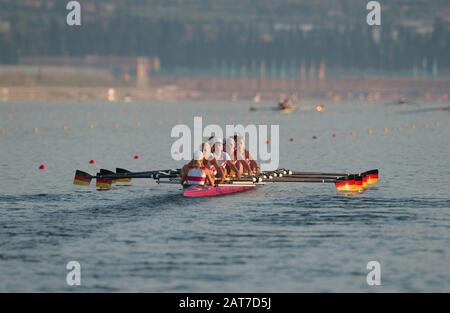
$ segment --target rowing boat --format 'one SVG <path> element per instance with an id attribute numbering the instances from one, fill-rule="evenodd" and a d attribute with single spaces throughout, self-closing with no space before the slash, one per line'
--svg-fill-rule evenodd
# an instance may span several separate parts
<path id="1" fill-rule="evenodd" d="M 191 186 L 183 188 L 183 197 L 204 197 L 219 196 L 231 194 L 235 193 L 239 193 L 255 189 L 257 185 L 253 184 L 246 184 L 242 185 L 232 184 L 220 184 L 216 186 Z"/>
<path id="2" fill-rule="evenodd" d="M 233 194 L 247 191 L 255 189 L 259 185 L 263 185 L 269 182 L 276 183 L 307 183 L 334 184 L 337 191 L 340 192 L 356 194 L 363 193 L 373 185 L 377 183 L 379 178 L 377 169 L 364 172 L 357 174 L 344 173 L 314 172 L 301 172 L 282 169 L 275 170 L 277 171 L 258 173 L 252 176 L 230 177 L 224 181 L 213 186 L 194 186 L 184 187 L 182 193 L 183 197 L 209 197 Z M 115 173 L 111 171 L 103 169 L 94 176 L 79 170 L 75 172 L 74 184 L 86 186 L 91 184 L 92 179 L 96 179 L 96 185 L 98 190 L 110 190 L 113 184 L 124 182 L 130 183 L 132 179 L 143 178 L 148 178 L 153 179 L 159 184 L 165 183 L 179 185 L 180 183 L 180 169 L 161 170 L 141 172 L 133 172 L 123 169 L 117 168 Z"/>

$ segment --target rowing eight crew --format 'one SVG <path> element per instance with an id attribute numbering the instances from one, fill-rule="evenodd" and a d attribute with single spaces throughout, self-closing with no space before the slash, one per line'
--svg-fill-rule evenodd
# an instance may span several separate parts
<path id="1" fill-rule="evenodd" d="M 240 178 L 242 174 L 251 175 L 259 172 L 260 168 L 250 153 L 245 147 L 245 139 L 237 135 L 228 138 L 225 143 L 222 139 L 213 137 L 208 141 L 203 142 L 201 146 L 201 151 L 195 151 L 192 160 L 181 169 L 181 185 L 206 185 L 204 184 L 214 185 L 217 177 L 219 183 L 223 183 L 227 178 L 232 177 Z"/>

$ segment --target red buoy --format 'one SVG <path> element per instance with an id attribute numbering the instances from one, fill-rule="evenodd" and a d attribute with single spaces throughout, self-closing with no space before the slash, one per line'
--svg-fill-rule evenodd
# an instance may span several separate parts
<path id="1" fill-rule="evenodd" d="M 96 160 L 95 159 L 91 159 L 89 162 L 89 164 L 96 164 Z"/>
<path id="2" fill-rule="evenodd" d="M 336 138 L 336 134 L 334 132 L 332 135 L 332 138 Z"/>
<path id="3" fill-rule="evenodd" d="M 135 155 L 134 158 L 136 160 L 140 160 L 141 158 L 141 156 L 139 155 Z"/>
<path id="4" fill-rule="evenodd" d="M 294 138 L 292 137 L 290 137 L 289 141 L 292 142 L 294 142 Z"/>
<path id="5" fill-rule="evenodd" d="M 39 170 L 43 171 L 48 169 L 49 168 L 45 165 L 43 164 L 39 166 Z"/>

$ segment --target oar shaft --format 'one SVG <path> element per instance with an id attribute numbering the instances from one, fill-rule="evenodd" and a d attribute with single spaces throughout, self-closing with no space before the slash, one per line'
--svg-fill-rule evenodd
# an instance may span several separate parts
<path id="1" fill-rule="evenodd" d="M 325 176 L 340 177 L 349 175 L 351 173 L 334 173 L 310 172 L 301 172 L 293 171 L 292 175 L 297 176 Z"/>
<path id="2" fill-rule="evenodd" d="M 113 174 L 99 174 L 93 177 L 96 178 L 105 178 L 110 179 L 131 178 L 154 178 L 155 175 L 160 175 L 166 177 L 171 177 L 173 176 L 177 178 L 178 174 L 171 174 L 173 173 L 177 173 L 172 170 L 158 170 L 156 171 L 134 172 L 125 173 Z"/>
<path id="3" fill-rule="evenodd" d="M 336 179 L 324 178 L 299 178 L 279 177 L 275 177 L 277 178 L 269 179 L 265 179 L 262 181 L 269 182 L 276 182 L 295 183 L 332 183 L 336 182 Z"/>
<path id="4" fill-rule="evenodd" d="M 335 179 L 343 177 L 345 177 L 348 175 L 328 175 L 330 174 L 325 175 L 321 174 L 322 175 L 310 174 L 293 174 L 291 175 L 285 175 L 281 176 L 284 177 L 303 178 L 312 178 L 331 179 Z"/>

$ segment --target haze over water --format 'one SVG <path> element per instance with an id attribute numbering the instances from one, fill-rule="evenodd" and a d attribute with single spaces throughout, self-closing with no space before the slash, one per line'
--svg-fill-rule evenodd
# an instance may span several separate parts
<path id="1" fill-rule="evenodd" d="M 450 291 L 450 219 L 449 142 L 450 128 L 448 111 L 409 113 L 415 109 L 446 105 L 441 102 L 415 103 L 404 106 L 364 102 L 325 103 L 327 112 L 298 111 L 285 115 L 271 110 L 249 112 L 250 102 L 205 102 L 195 103 L 0 103 L 0 112 L 0 218 L 0 291 L 90 291 L 219 292 L 374 291 Z M 182 198 L 178 185 L 158 185 L 152 180 L 133 181 L 133 186 L 116 188 L 106 192 L 96 192 L 94 186 L 84 188 L 71 184 L 76 168 L 94 174 L 100 168 L 114 169 L 120 167 L 135 171 L 181 167 L 182 163 L 172 161 L 169 150 L 175 139 L 170 137 L 171 128 L 180 122 L 192 126 L 194 116 L 202 116 L 204 124 L 280 124 L 280 167 L 305 171 L 331 171 L 358 172 L 374 168 L 380 169 L 380 182 L 375 188 L 355 197 L 337 194 L 333 186 L 324 184 L 268 184 L 250 192 L 226 197 L 195 199 Z M 66 263 L 72 260 L 81 262 L 82 287 L 69 287 L 66 283 Z M 382 286 L 370 287 L 366 284 L 366 264 L 371 260 L 380 261 Z M 49 166 L 47 171 L 38 171 L 40 163 Z M 97 159 L 97 165 L 88 165 L 89 159 Z M 132 158 L 139 153 L 143 159 L 137 161 Z"/>

